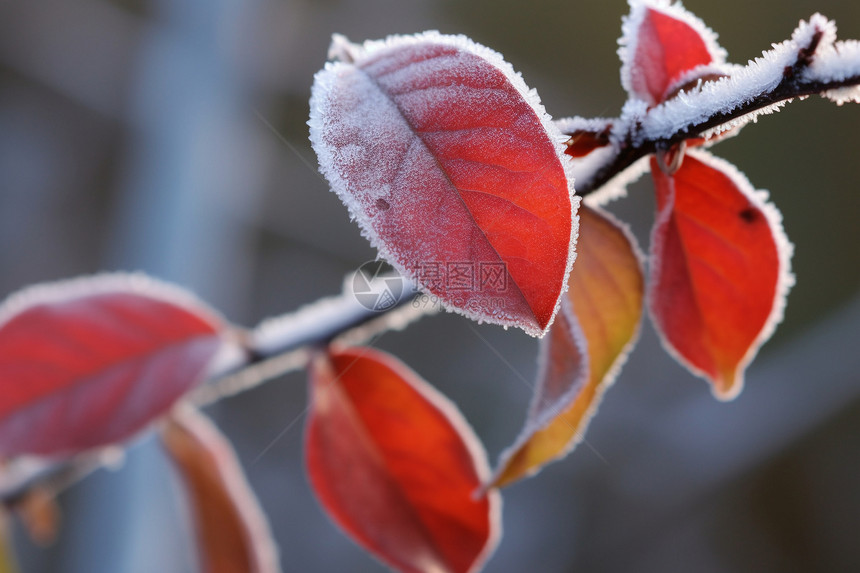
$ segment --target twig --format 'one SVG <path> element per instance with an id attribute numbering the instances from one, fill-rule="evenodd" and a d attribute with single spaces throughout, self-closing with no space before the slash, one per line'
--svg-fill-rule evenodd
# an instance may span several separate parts
<path id="1" fill-rule="evenodd" d="M 824 18 L 817 15 L 796 31 L 794 38 L 772 52 L 792 50 L 794 55 L 771 86 L 741 100 L 733 89 L 737 81 L 730 75 L 678 96 L 641 114 L 610 121 L 616 126 L 612 142 L 613 151 L 594 174 L 577 180 L 577 193 L 584 197 L 598 190 L 644 156 L 686 140 L 706 136 L 735 126 L 745 118 L 793 99 L 860 85 L 860 61 L 848 61 L 852 69 L 858 72 L 830 78 L 815 74 L 815 64 L 821 57 L 843 57 L 834 46 L 835 37 Z M 198 405 L 205 405 L 254 387 L 265 381 L 305 366 L 310 350 L 338 338 L 360 343 L 383 331 L 402 328 L 437 307 L 415 304 L 420 296 L 405 278 L 402 291 L 394 304 L 381 310 L 367 309 L 349 289 L 339 296 L 323 299 L 296 312 L 266 321 L 245 338 L 246 353 L 223 370 L 213 373 L 208 382 L 192 394 L 191 400 Z M 0 474 L 0 502 L 11 505 L 36 484 L 47 484 L 55 490 L 63 489 L 111 460 L 100 452 L 82 454 L 64 461 L 22 459 L 9 462 Z M 661 132 L 658 119 L 670 111 L 676 114 L 673 129 Z M 754 73 L 756 62 L 737 69 L 734 73 L 740 75 Z M 860 48 L 852 45 L 853 54 L 860 60 Z M 860 94 L 851 93 L 850 99 L 860 99 Z M 392 276 L 375 278 L 383 282 Z M 806 38 L 802 44 L 795 38 Z"/>
<path id="2" fill-rule="evenodd" d="M 435 306 L 418 304 L 420 295 L 408 280 L 400 279 L 402 283 L 401 293 L 390 306 L 378 311 L 364 306 L 347 287 L 341 295 L 323 299 L 297 311 L 264 322 L 246 338 L 247 353 L 222 370 L 214 372 L 208 380 L 190 395 L 190 400 L 198 406 L 203 406 L 254 387 L 266 381 L 304 367 L 311 349 L 338 339 L 347 339 L 352 343 L 362 343 L 382 331 L 401 329 L 423 316 L 438 310 Z M 84 453 L 67 459 L 49 460 L 32 457 L 23 457 L 9 462 L 0 472 L 0 503 L 11 507 L 35 485 L 47 485 L 52 491 L 59 492 L 102 466 L 116 464 L 120 447 L 112 447 L 105 450 Z M 379 289 L 384 281 L 399 277 L 388 275 L 378 277 L 370 283 L 371 289 Z"/>
<path id="3" fill-rule="evenodd" d="M 640 159 L 660 149 L 668 149 L 680 142 L 705 136 L 723 131 L 744 121 L 745 116 L 751 119 L 764 110 L 773 109 L 794 99 L 814 95 L 823 95 L 834 90 L 860 86 L 860 72 L 840 77 L 826 77 L 816 73 L 813 64 L 821 60 L 833 59 L 839 56 L 838 46 L 831 37 L 827 45 L 821 44 L 830 23 L 817 14 L 795 32 L 795 37 L 801 35 L 806 25 L 814 29 L 805 43 L 799 46 L 793 38 L 765 55 L 777 59 L 780 50 L 793 49 L 794 59 L 781 70 L 781 78 L 771 87 L 742 99 L 738 96 L 737 77 L 752 76 L 759 70 L 762 60 L 734 70 L 732 74 L 715 80 L 689 92 L 683 92 L 674 98 L 649 110 L 644 115 L 612 120 L 616 127 L 612 154 L 605 160 L 603 166 L 593 171 L 593 175 L 577 178 L 576 191 L 579 196 L 586 196 L 597 191 Z M 665 112 L 671 106 L 675 128 L 661 132 L 657 121 Z M 860 68 L 860 62 L 852 62 L 855 68 Z"/>

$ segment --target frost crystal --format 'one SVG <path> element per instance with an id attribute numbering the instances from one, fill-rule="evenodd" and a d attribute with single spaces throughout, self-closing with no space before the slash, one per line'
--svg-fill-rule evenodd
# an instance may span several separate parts
<path id="1" fill-rule="evenodd" d="M 807 81 L 837 83 L 860 77 L 860 42 L 854 40 L 838 42 L 820 49 L 811 65 L 805 72 L 803 77 Z M 860 85 L 854 85 L 826 91 L 823 95 L 839 105 L 848 102 L 860 103 Z"/>

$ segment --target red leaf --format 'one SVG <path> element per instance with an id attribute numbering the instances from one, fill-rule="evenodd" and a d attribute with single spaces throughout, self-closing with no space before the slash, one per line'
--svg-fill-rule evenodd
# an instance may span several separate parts
<path id="1" fill-rule="evenodd" d="M 189 407 L 176 410 L 167 420 L 161 435 L 164 446 L 182 477 L 188 491 L 201 566 L 201 573 L 273 573 L 279 571 L 277 555 L 268 525 L 256 499 L 246 480 L 230 443 L 206 417 Z"/>
<path id="2" fill-rule="evenodd" d="M 170 407 L 174 401 L 201 380 L 208 366 L 222 346 L 222 322 L 214 313 L 183 291 L 139 276 L 108 275 L 32 287 L 11 298 L 0 307 L 0 455 L 70 453 L 128 438 Z"/>
<path id="3" fill-rule="evenodd" d="M 712 79 L 720 75 L 717 68 L 709 65 L 723 63 L 726 55 L 716 42 L 716 35 L 698 19 L 678 4 L 670 4 L 664 0 L 632 0 L 631 13 L 625 20 L 619 53 L 622 60 L 622 84 L 631 96 L 644 100 L 650 105 L 655 105 L 663 101 L 681 85 L 694 83 L 697 78 Z"/>
<path id="4" fill-rule="evenodd" d="M 318 356 L 311 368 L 312 404 L 306 432 L 306 463 L 311 484 L 328 514 L 357 542 L 395 570 L 412 573 L 477 571 L 495 547 L 500 531 L 500 499 L 496 491 L 479 498 L 475 494 L 490 473 L 483 448 L 455 406 L 403 364 L 386 354 L 367 348 L 355 348 Z"/>
<path id="5" fill-rule="evenodd" d="M 565 143 L 565 154 L 575 159 L 584 157 L 599 149 L 610 145 L 613 124 L 612 120 L 600 119 L 587 119 L 579 117 L 573 117 L 556 121 L 555 125 L 569 138 Z"/>
<path id="6" fill-rule="evenodd" d="M 721 399 L 732 399 L 742 389 L 744 369 L 781 319 L 787 293 L 793 280 L 789 270 L 791 247 L 782 229 L 780 215 L 774 206 L 766 202 L 766 193 L 755 191 L 746 178 L 731 165 L 704 152 L 688 152 L 680 169 L 672 176 L 663 174 L 652 158 L 652 170 L 656 185 L 659 215 L 652 235 L 649 304 L 651 313 L 665 343 L 675 356 L 693 372 L 712 381 L 714 394 Z"/>
<path id="7" fill-rule="evenodd" d="M 389 262 L 451 308 L 476 319 L 521 328 L 534 335 L 543 334 L 555 314 L 571 262 L 571 245 L 575 232 L 572 181 L 567 175 L 562 136 L 545 113 L 537 98 L 500 55 L 463 37 L 428 33 L 356 46 L 336 38 L 332 50 L 349 62 L 330 63 L 316 75 L 311 102 L 311 139 L 323 172 L 368 237 Z"/>

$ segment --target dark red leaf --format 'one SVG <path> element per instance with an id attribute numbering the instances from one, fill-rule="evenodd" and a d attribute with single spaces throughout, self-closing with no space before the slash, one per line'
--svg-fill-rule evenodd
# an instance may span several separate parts
<path id="1" fill-rule="evenodd" d="M 353 539 L 395 570 L 412 573 L 477 571 L 494 548 L 500 532 L 500 499 L 495 491 L 479 497 L 475 494 L 490 474 L 483 448 L 455 406 L 408 368 L 389 355 L 367 348 L 355 348 L 318 356 L 311 368 L 312 406 L 306 430 L 306 461 L 310 481 L 325 510 Z"/>
<path id="2" fill-rule="evenodd" d="M 719 76 L 715 68 L 701 68 L 713 64 L 722 64 L 725 56 L 723 50 L 717 45 L 715 34 L 698 19 L 679 5 L 660 0 L 636 0 L 631 3 L 631 14 L 625 19 L 620 53 L 622 60 L 622 83 L 630 95 L 646 101 L 650 105 L 657 105 L 683 85 L 694 85 L 697 79 L 714 79 Z M 698 68 L 694 76 L 689 75 Z"/>
<path id="3" fill-rule="evenodd" d="M 373 245 L 400 271 L 455 310 L 479 320 L 519 327 L 536 336 L 544 332 L 554 316 L 570 266 L 573 232 L 572 180 L 567 176 L 562 135 L 546 115 L 537 98 L 499 55 L 464 38 L 428 33 L 356 46 L 337 39 L 332 49 L 348 62 L 330 63 L 316 76 L 311 103 L 311 139 L 323 172 Z"/>
<path id="4" fill-rule="evenodd" d="M 268 525 L 229 442 L 207 418 L 189 407 L 175 410 L 167 420 L 161 435 L 164 446 L 182 477 L 188 493 L 202 573 L 273 573 L 278 572 L 277 555 Z"/>
<path id="5" fill-rule="evenodd" d="M 721 399 L 732 399 L 742 388 L 744 370 L 760 346 L 770 335 L 781 318 L 787 292 L 792 282 L 789 266 L 791 248 L 783 232 L 778 211 L 766 201 L 766 194 L 754 190 L 746 178 L 731 165 L 704 152 L 688 152 L 679 170 L 672 177 L 663 173 L 652 158 L 652 168 L 657 190 L 658 218 L 652 235 L 649 304 L 651 314 L 665 342 L 679 360 L 695 373 L 712 381 L 714 393 Z"/>
<path id="6" fill-rule="evenodd" d="M 209 364 L 222 346 L 223 322 L 211 311 L 185 292 L 137 275 L 108 275 L 33 287 L 13 296 L 0 309 L 0 455 L 70 453 L 126 439 L 166 410 L 203 377 Z"/>
<path id="7" fill-rule="evenodd" d="M 570 137 L 565 143 L 565 154 L 575 159 L 584 157 L 596 150 L 609 145 L 611 141 L 610 137 L 612 128 L 612 122 L 608 120 L 585 120 L 581 118 L 571 118 L 555 122 L 557 126 L 566 125 L 571 129 L 562 128 L 563 133 Z"/>

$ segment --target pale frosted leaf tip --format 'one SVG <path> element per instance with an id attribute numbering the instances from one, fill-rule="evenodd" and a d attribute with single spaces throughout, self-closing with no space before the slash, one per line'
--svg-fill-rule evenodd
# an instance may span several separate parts
<path id="1" fill-rule="evenodd" d="M 358 54 L 358 46 L 350 42 L 346 36 L 341 34 L 336 33 L 332 35 L 332 40 L 327 55 L 328 59 L 350 63 L 354 62 L 357 58 Z"/>

